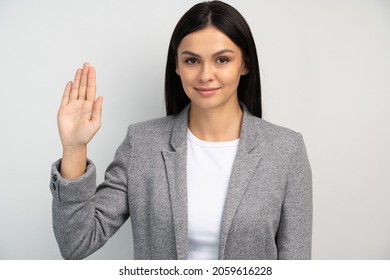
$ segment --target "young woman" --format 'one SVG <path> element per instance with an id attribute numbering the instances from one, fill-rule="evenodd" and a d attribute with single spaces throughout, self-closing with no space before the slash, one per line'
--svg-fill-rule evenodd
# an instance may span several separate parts
<path id="1" fill-rule="evenodd" d="M 134 258 L 139 259 L 309 259 L 311 255 L 312 205 L 311 171 L 301 134 L 276 126 L 261 119 L 261 100 L 259 68 L 255 45 L 249 27 L 238 11 L 223 2 L 214 1 L 196 4 L 179 21 L 174 31 L 169 45 L 165 87 L 167 117 L 130 125 L 125 139 L 118 149 L 114 159 L 106 171 L 105 181 L 96 188 L 96 173 L 94 164 L 87 157 L 87 144 L 100 128 L 103 97 L 95 98 L 95 69 L 87 63 L 76 72 L 74 81 L 67 84 L 58 114 L 58 125 L 63 148 L 63 158 L 52 165 L 51 188 L 53 196 L 53 221 L 55 234 L 63 257 L 69 259 L 84 258 L 101 247 L 130 216 L 132 222 L 134 245 Z"/>

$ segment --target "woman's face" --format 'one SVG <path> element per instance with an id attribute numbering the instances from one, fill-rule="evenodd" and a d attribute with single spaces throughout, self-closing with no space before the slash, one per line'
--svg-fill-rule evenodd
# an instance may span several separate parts
<path id="1" fill-rule="evenodd" d="M 248 71 L 243 60 L 242 52 L 238 46 L 228 37 L 214 26 L 211 25 L 207 27 L 189 34 L 183 38 L 178 47 L 176 73 L 180 76 L 183 87 L 186 94 L 191 101 L 191 107 L 198 107 L 204 109 L 220 108 L 224 106 L 237 105 L 238 101 L 237 90 L 241 75 L 246 75 Z"/>

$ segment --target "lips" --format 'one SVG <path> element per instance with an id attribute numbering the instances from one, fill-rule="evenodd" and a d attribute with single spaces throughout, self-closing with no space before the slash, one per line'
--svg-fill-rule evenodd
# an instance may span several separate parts
<path id="1" fill-rule="evenodd" d="M 205 96 L 210 96 L 216 93 L 220 88 L 218 87 L 209 87 L 207 88 L 195 88 L 195 89 L 200 95 Z"/>

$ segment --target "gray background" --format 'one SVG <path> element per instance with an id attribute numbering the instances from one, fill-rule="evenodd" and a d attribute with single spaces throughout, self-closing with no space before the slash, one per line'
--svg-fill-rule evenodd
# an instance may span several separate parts
<path id="1" fill-rule="evenodd" d="M 264 0 L 260 1 L 229 0 L 247 19 L 256 40 L 260 60 L 265 120 L 300 131 L 305 139 L 314 175 L 314 214 L 313 259 L 390 259 L 390 171 L 390 109 L 390 0 L 322 0 L 315 1 Z M 1 174 L 0 213 L 0 259 L 59 259 L 60 255 L 52 230 L 49 179 L 50 164 L 61 156 L 61 147 L 56 125 L 56 114 L 66 82 L 73 78 L 75 69 L 88 60 L 97 68 L 98 94 L 104 96 L 103 127 L 89 146 L 89 156 L 97 165 L 99 182 L 103 179 L 104 171 L 125 134 L 128 124 L 158 117 L 164 116 L 163 83 L 166 55 L 169 38 L 176 23 L 182 14 L 198 1 L 66 0 L 62 1 L 36 0 L 0 0 L 0 170 Z M 127 222 L 107 245 L 89 258 L 96 259 L 132 259 L 131 223 Z"/>

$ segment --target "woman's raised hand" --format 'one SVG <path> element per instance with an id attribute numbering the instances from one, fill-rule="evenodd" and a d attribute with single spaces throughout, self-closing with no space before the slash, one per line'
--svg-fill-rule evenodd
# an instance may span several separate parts
<path id="1" fill-rule="evenodd" d="M 87 144 L 94 136 L 101 127 L 102 101 L 103 97 L 96 98 L 96 73 L 94 67 L 90 67 L 89 63 L 84 63 L 83 68 L 76 71 L 75 77 L 73 82 L 69 81 L 66 85 L 61 104 L 57 114 L 58 127 L 61 140 L 64 149 L 71 149 L 84 148 Z"/>

